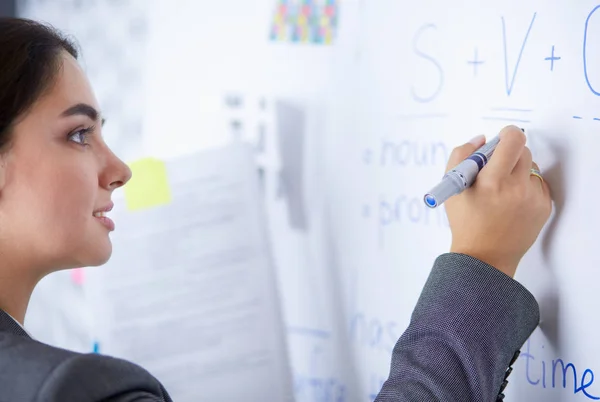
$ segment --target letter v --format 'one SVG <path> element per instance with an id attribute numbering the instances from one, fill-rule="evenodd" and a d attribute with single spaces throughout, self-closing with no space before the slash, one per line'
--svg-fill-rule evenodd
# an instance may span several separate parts
<path id="1" fill-rule="evenodd" d="M 503 38 L 504 50 L 505 72 L 505 83 L 507 95 L 510 96 L 512 92 L 516 75 L 523 52 L 526 43 L 532 27 L 536 17 L 537 13 L 534 13 L 530 24 L 524 39 L 513 71 L 512 77 L 509 77 L 508 66 L 507 44 L 506 35 L 506 29 L 504 17 L 501 17 L 502 22 Z"/>

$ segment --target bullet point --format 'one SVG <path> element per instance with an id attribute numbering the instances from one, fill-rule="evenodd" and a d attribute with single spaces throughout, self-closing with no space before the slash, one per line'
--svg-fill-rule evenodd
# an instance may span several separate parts
<path id="1" fill-rule="evenodd" d="M 362 209 L 362 216 L 366 218 L 370 216 L 370 207 L 368 205 L 364 205 Z"/>
<path id="2" fill-rule="evenodd" d="M 370 164 L 372 159 L 372 151 L 370 150 L 366 150 L 363 155 L 363 162 L 366 164 Z"/>

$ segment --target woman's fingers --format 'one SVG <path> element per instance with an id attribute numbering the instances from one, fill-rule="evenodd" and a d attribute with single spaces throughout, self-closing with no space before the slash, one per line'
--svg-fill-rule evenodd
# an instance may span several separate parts
<path id="1" fill-rule="evenodd" d="M 486 166 L 484 174 L 493 176 L 497 179 L 506 178 L 511 175 L 522 155 L 523 150 L 525 146 L 526 140 L 525 136 L 522 130 L 515 126 L 508 126 L 500 132 L 500 140 L 494 151 L 493 155 L 490 159 Z"/>
<path id="2" fill-rule="evenodd" d="M 523 183 L 529 180 L 530 175 L 533 161 L 531 152 L 528 147 L 523 147 L 520 158 L 518 160 L 511 174 L 518 180 Z M 497 155 L 493 155 L 492 160 L 495 156 Z"/>
<path id="3" fill-rule="evenodd" d="M 486 140 L 485 135 L 479 135 L 461 146 L 454 148 L 451 154 L 446 168 L 446 172 L 452 169 L 468 157 L 479 148 L 485 144 Z"/>

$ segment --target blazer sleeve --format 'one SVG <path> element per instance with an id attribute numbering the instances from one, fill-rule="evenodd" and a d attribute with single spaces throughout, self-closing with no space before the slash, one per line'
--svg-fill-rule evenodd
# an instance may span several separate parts
<path id="1" fill-rule="evenodd" d="M 502 392 L 508 383 L 507 378 L 522 346 L 539 323 L 539 307 L 533 295 L 518 282 L 491 266 L 477 259 L 461 254 L 447 253 L 437 258 L 412 315 L 410 323 L 393 350 L 390 373 L 375 402 L 424 401 L 473 401 L 482 402 L 502 400 L 504 396 Z"/>
<path id="2" fill-rule="evenodd" d="M 162 385 L 149 373 L 139 366 L 124 360 L 96 354 L 81 354 L 72 356 L 57 366 L 45 380 L 37 394 L 36 402 L 62 402 L 66 401 L 93 402 L 173 402 Z"/>

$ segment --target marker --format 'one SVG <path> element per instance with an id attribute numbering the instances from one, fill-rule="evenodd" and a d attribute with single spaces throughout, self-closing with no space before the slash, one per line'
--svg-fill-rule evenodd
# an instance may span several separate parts
<path id="1" fill-rule="evenodd" d="M 431 208 L 435 208 L 440 205 L 452 196 L 459 194 L 472 185 L 476 179 L 477 175 L 488 162 L 500 140 L 499 136 L 497 136 L 478 149 L 470 156 L 444 175 L 440 183 L 424 196 L 424 201 L 427 206 Z"/>

